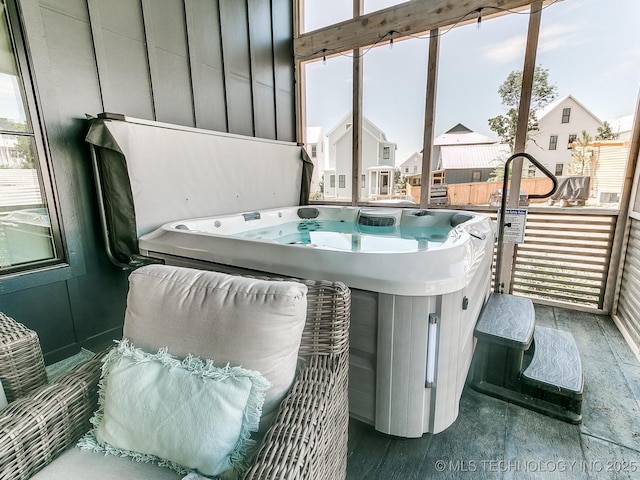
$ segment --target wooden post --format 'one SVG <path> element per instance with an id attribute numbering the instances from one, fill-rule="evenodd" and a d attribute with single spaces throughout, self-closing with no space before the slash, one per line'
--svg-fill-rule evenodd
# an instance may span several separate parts
<path id="1" fill-rule="evenodd" d="M 361 49 L 353 49 L 353 80 L 352 117 L 352 205 L 357 206 L 359 198 L 359 190 L 358 185 L 362 155 L 362 85 L 363 81 L 362 66 Z"/>
<path id="2" fill-rule="evenodd" d="M 358 48 L 353 48 L 353 82 L 352 115 L 352 205 L 357 206 L 359 199 L 359 183 L 360 171 L 362 163 L 362 100 L 363 94 L 362 49 Z M 353 0 L 353 15 L 355 19 L 362 15 L 364 0 Z"/>
<path id="3" fill-rule="evenodd" d="M 427 77 L 424 128 L 423 139 L 422 164 L 421 169 L 422 174 L 421 181 L 420 208 L 425 208 L 429 205 L 431 196 L 431 175 L 433 160 L 433 148 L 437 77 L 439 50 L 439 29 L 430 30 L 428 63 L 427 70 Z"/>
<path id="4" fill-rule="evenodd" d="M 522 76 L 522 83 L 514 148 L 514 152 L 524 152 L 526 146 L 529 114 L 533 82 L 542 9 L 542 0 L 535 0 L 531 5 L 523 71 Z M 513 288 L 512 281 L 512 274 L 515 261 L 515 244 L 503 244 L 502 265 L 497 265 L 496 268 L 500 268 L 500 276 L 501 282 L 500 291 L 511 292 Z M 521 183 L 523 159 L 518 157 L 512 162 L 510 192 L 506 208 L 517 208 Z M 508 192 L 503 192 L 504 196 Z"/>
<path id="5" fill-rule="evenodd" d="M 298 143 L 303 144 L 306 142 L 306 95 L 303 89 L 306 84 L 306 77 L 303 63 L 294 55 L 295 63 L 295 69 L 294 73 L 295 77 L 296 126 L 296 139 Z M 300 38 L 301 30 L 304 20 L 304 0 L 298 0 L 293 3 L 294 29 L 294 39 Z"/>
<path id="6" fill-rule="evenodd" d="M 614 233 L 612 251 L 609 264 L 603 309 L 606 313 L 610 311 L 612 315 L 616 315 L 624 263 L 628 246 L 628 240 L 630 224 L 629 217 L 632 202 L 635 203 L 638 194 L 640 174 L 638 170 L 638 162 L 640 154 L 640 91 L 638 96 L 627 165 L 620 201 L 620 209 Z M 634 210 L 638 210 L 640 205 L 634 205 Z"/>

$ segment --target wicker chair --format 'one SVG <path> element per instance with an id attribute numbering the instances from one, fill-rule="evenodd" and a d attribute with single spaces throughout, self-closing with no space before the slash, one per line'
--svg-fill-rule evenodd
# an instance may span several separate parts
<path id="1" fill-rule="evenodd" d="M 270 428 L 252 466 L 246 473 L 244 479 L 264 479 L 337 480 L 346 478 L 348 422 L 348 335 L 350 315 L 350 290 L 341 283 L 301 280 L 308 288 L 307 303 L 307 317 L 299 355 L 306 360 L 290 391 L 282 402 L 277 416 Z M 0 413 L 0 480 L 26 479 L 42 469 L 65 450 L 73 446 L 81 436 L 90 429 L 89 419 L 97 406 L 97 384 L 100 374 L 102 354 L 98 354 L 27 397 L 15 401 Z"/>
<path id="2" fill-rule="evenodd" d="M 7 401 L 10 403 L 18 398 L 26 395 L 46 383 L 47 379 L 42 352 L 37 334 L 0 311 L 0 380 L 3 386 Z"/>

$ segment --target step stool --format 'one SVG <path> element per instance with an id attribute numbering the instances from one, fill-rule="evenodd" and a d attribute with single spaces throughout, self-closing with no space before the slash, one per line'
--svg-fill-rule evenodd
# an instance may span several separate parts
<path id="1" fill-rule="evenodd" d="M 576 425 L 582 421 L 581 411 L 583 391 L 583 377 L 580 356 L 572 335 L 565 331 L 535 326 L 535 313 L 531 299 L 504 294 L 493 293 L 489 298 L 480 316 L 474 332 L 477 342 L 469 382 L 470 386 L 477 391 Z"/>

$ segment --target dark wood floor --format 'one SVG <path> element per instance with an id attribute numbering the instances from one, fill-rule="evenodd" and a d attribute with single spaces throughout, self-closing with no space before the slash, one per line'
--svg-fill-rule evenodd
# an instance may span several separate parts
<path id="1" fill-rule="evenodd" d="M 584 374 L 583 423 L 577 427 L 478 393 L 468 388 L 463 392 L 459 417 L 451 427 L 438 435 L 425 435 L 419 439 L 399 439 L 378 433 L 370 426 L 351 420 L 349 436 L 348 479 L 387 480 L 462 479 L 640 479 L 640 363 L 627 346 L 611 319 L 607 317 L 550 307 L 536 306 L 536 320 L 539 325 L 558 328 L 572 332 L 580 349 Z"/>

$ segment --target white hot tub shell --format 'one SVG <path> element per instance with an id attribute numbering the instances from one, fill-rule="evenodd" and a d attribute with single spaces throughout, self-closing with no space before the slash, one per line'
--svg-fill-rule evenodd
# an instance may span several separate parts
<path id="1" fill-rule="evenodd" d="M 481 309 L 489 293 L 494 233 L 493 225 L 487 216 L 466 212 L 442 210 L 361 209 L 355 207 L 315 206 L 280 208 L 171 222 L 139 238 L 140 253 L 160 259 L 170 264 L 231 272 L 259 272 L 292 277 L 341 281 L 352 289 L 350 344 L 350 415 L 373 425 L 378 431 L 402 437 L 418 437 L 426 433 L 438 433 L 450 426 L 457 417 L 460 398 L 472 358 L 474 346 L 473 330 Z M 373 226 L 360 226 L 350 233 L 341 232 L 328 239 L 316 231 L 305 244 L 286 241 L 294 224 L 311 220 L 356 223 L 364 211 L 369 217 L 395 218 L 398 224 L 381 230 L 394 232 L 392 240 L 381 247 Z M 415 234 L 421 229 L 451 229 L 445 237 L 432 242 L 428 234 Z M 410 229 L 411 235 L 404 235 L 402 228 Z"/>

